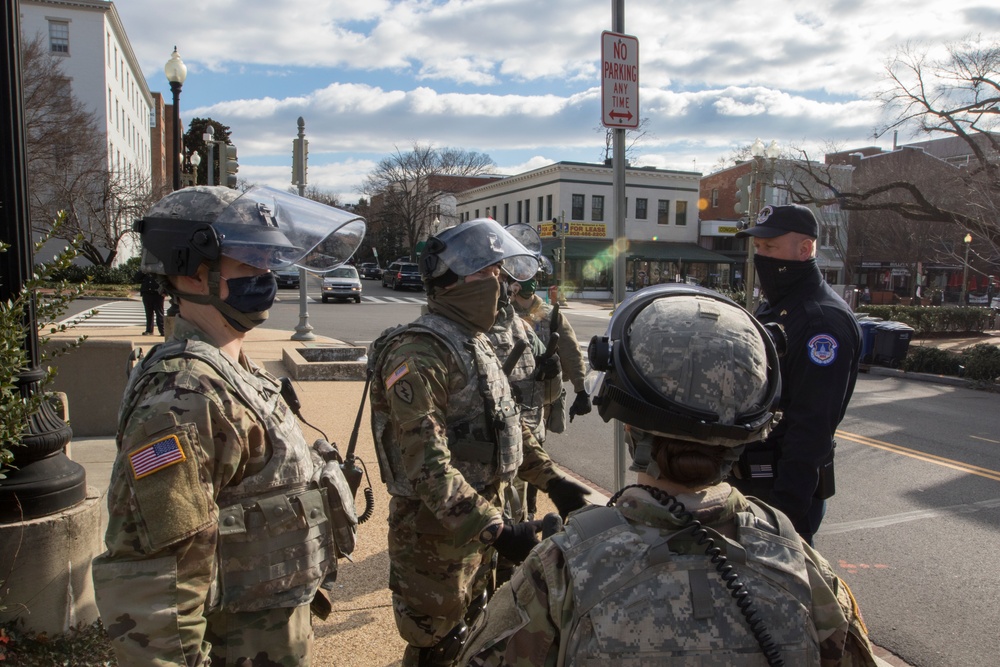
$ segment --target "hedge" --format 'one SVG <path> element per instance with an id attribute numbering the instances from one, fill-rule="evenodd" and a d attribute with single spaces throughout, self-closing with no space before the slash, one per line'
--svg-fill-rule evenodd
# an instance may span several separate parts
<path id="1" fill-rule="evenodd" d="M 981 332 L 990 328 L 994 317 L 994 310 L 978 307 L 907 306 L 899 305 L 870 305 L 862 307 L 866 315 L 888 321 L 898 321 L 913 327 L 917 334 L 953 332 Z"/>
<path id="2" fill-rule="evenodd" d="M 64 280 L 71 283 L 82 283 L 89 277 L 91 282 L 96 285 L 126 285 L 135 284 L 140 261 L 137 256 L 116 267 L 111 267 L 100 265 L 79 266 L 74 264 L 60 270 L 53 276 L 53 280 Z"/>
<path id="3" fill-rule="evenodd" d="M 985 385 L 1000 381 L 1000 347 L 987 343 L 980 343 L 970 347 L 959 353 L 928 346 L 918 346 L 910 347 L 907 355 L 902 362 L 901 367 L 904 371 L 963 377 Z"/>

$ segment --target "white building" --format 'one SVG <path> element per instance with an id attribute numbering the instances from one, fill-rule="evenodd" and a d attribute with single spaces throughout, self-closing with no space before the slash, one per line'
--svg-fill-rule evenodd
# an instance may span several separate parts
<path id="1" fill-rule="evenodd" d="M 105 136 L 107 150 L 107 168 L 123 177 L 152 183 L 151 123 L 155 123 L 153 99 L 113 2 L 101 0 L 20 0 L 22 40 L 27 41 L 40 34 L 52 53 L 64 59 L 62 66 L 64 74 L 70 78 L 73 95 L 93 111 Z M 124 259 L 135 253 L 135 248 L 122 248 L 119 255 Z"/>
<path id="2" fill-rule="evenodd" d="M 611 246 L 615 234 L 614 223 L 613 169 L 608 165 L 569 162 L 560 162 L 462 192 L 457 195 L 457 212 L 462 221 L 490 216 L 502 224 L 528 223 L 535 225 L 543 239 L 544 252 L 555 264 L 556 278 L 561 278 L 565 270 L 565 281 L 575 293 L 607 293 L 611 288 L 610 278 L 613 272 Z M 627 168 L 626 173 L 625 237 L 628 241 L 626 252 L 626 278 L 629 287 L 667 282 L 728 283 L 731 259 L 699 246 L 699 193 L 700 173 L 649 168 Z M 564 239 L 552 235 L 557 223 L 567 233 Z M 565 267 L 560 256 L 564 244 L 565 248 Z"/>

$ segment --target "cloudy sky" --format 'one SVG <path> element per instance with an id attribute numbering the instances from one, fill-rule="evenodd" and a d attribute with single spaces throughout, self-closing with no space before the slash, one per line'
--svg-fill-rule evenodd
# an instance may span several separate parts
<path id="1" fill-rule="evenodd" d="M 611 0 L 205 0 L 168 5 L 158 0 L 119 0 L 115 3 L 151 89 L 171 95 L 162 69 L 175 44 L 189 71 L 180 100 L 183 119 L 207 115 L 231 127 L 243 178 L 284 188 L 290 185 L 291 143 L 302 115 L 310 144 L 309 183 L 355 203 L 363 178 L 382 157 L 417 143 L 479 151 L 492 156 L 502 174 L 512 174 L 560 160 L 596 162 L 603 158 L 600 76 L 600 32 L 612 29 Z M 649 119 L 637 162 L 643 165 L 706 173 L 756 137 L 821 153 L 825 147 L 892 146 L 892 135 L 872 137 L 881 117 L 871 93 L 884 85 L 885 63 L 904 44 L 935 48 L 980 34 L 992 40 L 1000 31 L 1000 7 L 995 0 L 765 0 L 626 0 L 624 32 L 639 39 L 640 115 Z"/>

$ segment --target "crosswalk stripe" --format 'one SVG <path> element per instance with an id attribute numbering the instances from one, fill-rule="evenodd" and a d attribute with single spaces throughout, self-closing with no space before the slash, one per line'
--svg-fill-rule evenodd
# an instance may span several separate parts
<path id="1" fill-rule="evenodd" d="M 114 301 L 97 305 L 88 310 L 60 321 L 57 325 L 88 327 L 145 326 L 145 313 L 142 303 L 137 301 Z M 85 319 L 87 313 L 94 310 L 98 312 L 94 315 Z"/>

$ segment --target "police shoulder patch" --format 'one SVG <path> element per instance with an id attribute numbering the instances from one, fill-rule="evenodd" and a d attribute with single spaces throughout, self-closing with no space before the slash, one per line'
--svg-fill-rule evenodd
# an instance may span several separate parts
<path id="1" fill-rule="evenodd" d="M 827 366 L 831 364 L 835 361 L 837 355 L 838 341 L 831 335 L 823 333 L 814 336 L 807 342 L 808 356 L 811 362 L 820 366 Z"/>
<path id="2" fill-rule="evenodd" d="M 135 479 L 139 479 L 187 459 L 177 435 L 171 434 L 139 448 L 129 455 L 129 460 Z"/>

